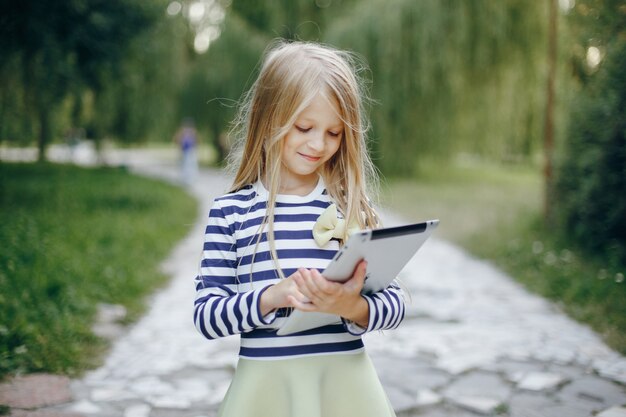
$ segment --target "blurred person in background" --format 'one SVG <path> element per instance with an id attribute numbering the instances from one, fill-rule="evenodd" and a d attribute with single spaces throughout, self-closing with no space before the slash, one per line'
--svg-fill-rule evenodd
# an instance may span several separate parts
<path id="1" fill-rule="evenodd" d="M 198 169 L 197 153 L 196 150 L 198 142 L 198 137 L 194 122 L 192 118 L 185 118 L 181 126 L 176 133 L 173 139 L 178 145 L 181 152 L 181 182 L 186 185 L 191 185 L 195 179 Z"/>

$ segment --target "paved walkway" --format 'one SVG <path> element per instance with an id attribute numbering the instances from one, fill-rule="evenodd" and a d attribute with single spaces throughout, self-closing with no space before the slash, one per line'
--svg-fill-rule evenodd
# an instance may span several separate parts
<path id="1" fill-rule="evenodd" d="M 610 349 L 588 328 L 571 320 L 550 303 L 528 292 L 488 263 L 472 258 L 457 247 L 433 238 L 420 251 L 400 276 L 413 298 L 405 320 L 398 330 L 366 335 L 365 343 L 399 417 L 467 417 L 485 415 L 520 417 L 626 417 L 626 359 Z M 53 409 L 86 416 L 163 417 L 213 417 L 234 371 L 238 341 L 236 337 L 207 342 L 196 332 L 191 320 L 194 292 L 192 280 L 196 274 L 208 204 L 226 188 L 228 181 L 220 172 L 205 170 L 190 191 L 202 204 L 201 212 L 191 233 L 175 249 L 162 266 L 172 277 L 170 285 L 151 298 L 149 313 L 116 339 L 102 367 L 70 383 L 74 401 Z M 156 167 L 136 161 L 134 170 L 175 180 L 177 173 L 173 166 Z M 398 223 L 396 219 L 387 214 L 386 224 Z"/>

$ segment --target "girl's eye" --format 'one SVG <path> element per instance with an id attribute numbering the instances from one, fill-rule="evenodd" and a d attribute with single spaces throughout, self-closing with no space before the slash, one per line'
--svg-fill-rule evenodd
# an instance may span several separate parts
<path id="1" fill-rule="evenodd" d="M 305 133 L 311 130 L 311 128 L 305 128 L 297 125 L 295 126 L 297 130 L 303 133 Z"/>
<path id="2" fill-rule="evenodd" d="M 340 136 L 342 132 L 334 132 L 330 131 L 328 132 L 331 137 L 338 137 Z"/>

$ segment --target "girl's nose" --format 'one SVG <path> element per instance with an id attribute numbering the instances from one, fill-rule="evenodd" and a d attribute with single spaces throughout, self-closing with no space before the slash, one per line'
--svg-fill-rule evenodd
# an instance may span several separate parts
<path id="1" fill-rule="evenodd" d="M 320 152 L 323 150 L 324 146 L 324 134 L 322 133 L 317 133 L 313 135 L 312 134 L 309 141 L 308 142 L 308 146 L 313 150 Z"/>

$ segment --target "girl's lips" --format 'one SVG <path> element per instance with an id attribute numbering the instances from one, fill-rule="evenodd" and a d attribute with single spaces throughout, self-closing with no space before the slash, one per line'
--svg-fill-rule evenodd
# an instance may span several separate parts
<path id="1" fill-rule="evenodd" d="M 301 156 L 306 159 L 310 161 L 315 162 L 321 159 L 321 157 L 314 157 L 300 153 L 297 153 Z"/>

